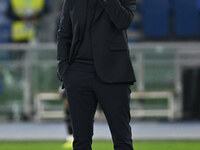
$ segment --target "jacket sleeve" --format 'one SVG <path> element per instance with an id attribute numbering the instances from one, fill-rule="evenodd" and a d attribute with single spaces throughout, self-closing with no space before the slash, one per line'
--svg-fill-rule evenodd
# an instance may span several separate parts
<path id="1" fill-rule="evenodd" d="M 61 14 L 59 28 L 57 34 L 57 60 L 59 61 L 68 60 L 68 54 L 71 46 L 72 38 L 72 25 L 69 12 L 69 5 L 68 0 L 64 0 L 64 1 Z"/>
<path id="2" fill-rule="evenodd" d="M 132 22 L 134 17 L 134 13 L 136 9 L 136 0 L 99 0 L 99 1 L 104 8 L 107 13 L 109 16 L 111 20 L 115 25 L 118 29 L 123 30 L 128 28 Z"/>

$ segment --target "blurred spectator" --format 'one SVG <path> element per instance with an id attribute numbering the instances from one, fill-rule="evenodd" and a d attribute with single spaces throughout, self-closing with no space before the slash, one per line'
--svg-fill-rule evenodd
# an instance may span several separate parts
<path id="1" fill-rule="evenodd" d="M 8 0 L 0 0 L 0 34 L 1 32 L 0 39 L 0 43 L 8 43 L 10 40 L 10 24 L 11 24 L 10 20 L 6 15 L 6 13 L 8 9 Z"/>
<path id="2" fill-rule="evenodd" d="M 8 0 L 0 0 L 0 43 L 9 43 L 10 41 L 10 30 L 11 22 L 9 18 L 8 18 L 6 14 L 8 7 Z M 0 51 L 0 60 L 6 60 L 10 58 L 10 52 L 5 50 L 4 51 Z"/>
<path id="3" fill-rule="evenodd" d="M 65 116 L 64 120 L 65 118 L 65 122 L 68 135 L 66 138 L 66 141 L 63 146 L 65 148 L 71 148 L 73 147 L 72 142 L 73 144 L 73 137 L 72 128 L 70 116 L 69 106 L 68 103 L 66 90 L 61 88 L 60 86 L 59 88 L 59 92 L 61 95 L 64 101 L 64 106 Z"/>
<path id="4" fill-rule="evenodd" d="M 9 6 L 7 11 L 7 15 L 12 19 L 11 34 L 11 40 L 14 42 L 28 42 L 34 40 L 36 37 L 37 28 L 39 24 L 39 22 L 42 16 L 49 11 L 49 0 L 9 0 Z"/>

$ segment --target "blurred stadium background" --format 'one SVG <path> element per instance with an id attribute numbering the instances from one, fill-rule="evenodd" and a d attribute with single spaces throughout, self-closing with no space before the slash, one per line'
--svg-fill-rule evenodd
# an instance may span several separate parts
<path id="1" fill-rule="evenodd" d="M 137 83 L 132 87 L 131 102 L 130 104 L 131 108 L 133 139 L 144 140 L 158 140 L 162 139 L 175 140 L 194 140 L 198 143 L 194 150 L 200 149 L 200 0 L 137 0 L 137 9 L 134 21 L 128 29 L 130 52 L 132 61 L 137 78 Z M 56 33 L 58 26 L 62 0 L 35 0 L 31 4 L 31 0 L 0 0 L 0 141 L 9 140 L 63 140 L 65 137 L 63 102 L 58 90 L 60 84 L 56 75 Z M 103 112 L 100 108 L 96 111 L 95 119 L 96 120 L 94 137 L 97 139 L 111 140 L 110 135 Z M 194 143 L 192 147 L 182 146 L 181 150 L 185 148 L 192 150 Z M 25 4 L 27 10 L 23 10 Z"/>

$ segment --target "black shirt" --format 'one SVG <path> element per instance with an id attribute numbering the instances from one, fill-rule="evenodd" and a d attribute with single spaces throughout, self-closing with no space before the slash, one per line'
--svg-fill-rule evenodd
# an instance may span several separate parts
<path id="1" fill-rule="evenodd" d="M 86 0 L 87 2 L 87 16 L 86 21 L 85 32 L 82 43 L 79 48 L 78 53 L 75 59 L 75 63 L 81 63 L 93 65 L 93 55 L 91 41 L 91 30 L 90 32 L 92 20 L 94 15 L 97 2 L 97 0 Z"/>

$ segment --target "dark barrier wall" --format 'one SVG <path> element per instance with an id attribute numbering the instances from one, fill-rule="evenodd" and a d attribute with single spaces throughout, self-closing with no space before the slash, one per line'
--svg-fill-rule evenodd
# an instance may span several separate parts
<path id="1" fill-rule="evenodd" d="M 170 5 L 169 0 L 142 0 L 141 5 L 142 14 L 142 18 L 143 32 L 145 36 L 152 37 L 165 37 L 169 36 L 169 24 L 170 18 L 169 20 L 170 15 L 169 10 L 170 12 Z"/>
<path id="2" fill-rule="evenodd" d="M 179 37 L 192 37 L 199 36 L 200 34 L 200 24 L 199 17 L 198 4 L 199 0 L 173 0 L 174 2 L 174 22 L 174 28 L 175 34 Z"/>
<path id="3" fill-rule="evenodd" d="M 188 69 L 184 71 L 183 76 L 183 106 L 184 118 L 189 119 L 200 119 L 200 69 L 198 68 L 191 68 L 193 69 Z"/>
<path id="4" fill-rule="evenodd" d="M 10 29 L 11 21 L 7 18 L 6 13 L 8 6 L 8 0 L 0 0 L 0 43 L 6 43 L 10 41 Z"/>
<path id="5" fill-rule="evenodd" d="M 191 38 L 200 37 L 200 0 L 141 0 L 141 9 L 138 14 L 142 14 L 141 16 L 142 24 L 141 22 L 142 28 L 142 32 L 145 37 L 156 38 L 168 37 L 177 38 Z"/>

